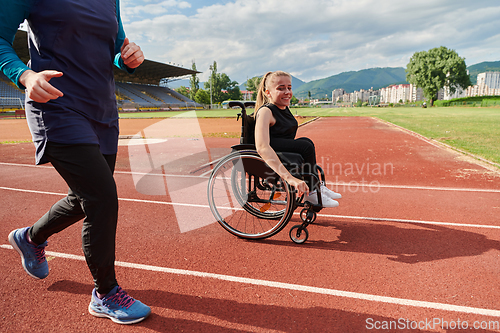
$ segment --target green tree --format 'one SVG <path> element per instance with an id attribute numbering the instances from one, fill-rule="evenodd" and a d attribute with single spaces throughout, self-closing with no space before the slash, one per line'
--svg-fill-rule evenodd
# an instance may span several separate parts
<path id="1" fill-rule="evenodd" d="M 247 80 L 246 85 L 247 90 L 253 92 L 252 95 L 252 100 L 256 100 L 257 92 L 259 86 L 262 79 L 262 77 L 258 76 L 252 78 Z"/>
<path id="2" fill-rule="evenodd" d="M 217 64 L 215 60 L 213 64 L 211 67 L 211 74 L 208 81 L 204 83 L 204 88 L 208 90 L 211 92 L 212 100 L 213 103 L 217 103 L 217 100 L 221 99 L 222 92 L 222 88 L 217 78 L 218 77 L 217 68 Z"/>
<path id="3" fill-rule="evenodd" d="M 196 74 L 192 74 L 191 78 L 190 79 L 190 96 L 191 100 L 194 100 L 196 94 L 199 89 L 199 79 Z M 192 65 L 192 70 L 197 71 L 195 62 L 193 60 Z"/>
<path id="4" fill-rule="evenodd" d="M 177 92 L 188 98 L 190 98 L 190 93 L 189 88 L 185 87 L 186 86 L 182 86 L 176 89 L 173 89 Z"/>
<path id="5" fill-rule="evenodd" d="M 210 104 L 210 92 L 206 90 L 200 89 L 198 89 L 198 90 L 194 97 L 194 101 L 200 104 Z"/>
<path id="6" fill-rule="evenodd" d="M 407 81 L 416 86 L 423 89 L 424 95 L 429 102 L 431 107 L 437 98 L 437 94 L 439 90 L 445 87 L 449 88 L 450 93 L 454 93 L 458 87 L 465 89 L 471 85 L 470 77 L 467 72 L 465 58 L 461 58 L 454 50 L 450 50 L 443 46 L 432 49 L 428 51 L 415 52 L 407 65 L 406 72 Z"/>
<path id="7" fill-rule="evenodd" d="M 233 81 L 228 85 L 227 90 L 227 95 L 225 99 L 226 100 L 242 100 L 243 98 L 243 94 L 242 94 L 237 82 L 235 81 Z"/>
<path id="8" fill-rule="evenodd" d="M 204 85 L 205 89 L 210 89 L 211 85 L 212 99 L 212 103 L 222 103 L 224 100 L 233 99 L 239 100 L 243 98 L 240 90 L 236 81 L 231 81 L 227 74 L 223 73 L 217 73 L 217 63 L 214 61 L 212 68 L 212 72 L 210 76 L 208 81 Z"/>

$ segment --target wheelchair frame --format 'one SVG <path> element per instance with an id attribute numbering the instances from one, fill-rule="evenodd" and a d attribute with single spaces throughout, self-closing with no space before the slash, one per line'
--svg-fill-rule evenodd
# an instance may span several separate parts
<path id="1" fill-rule="evenodd" d="M 309 236 L 307 226 L 315 221 L 317 214 L 322 208 L 321 191 L 317 190 L 318 198 L 318 204 L 314 204 L 308 201 L 304 201 L 304 194 L 297 196 L 297 191 L 286 182 L 267 165 L 257 152 L 253 140 L 254 125 L 251 116 L 247 115 L 246 108 L 255 106 L 255 102 L 246 102 L 232 101 L 228 104 L 230 108 L 237 107 L 242 108 L 237 119 L 242 121 L 240 143 L 231 147 L 233 152 L 219 160 L 212 171 L 209 179 L 207 192 L 210 209 L 220 225 L 233 235 L 246 239 L 262 239 L 273 236 L 282 230 L 289 222 L 298 206 L 302 208 L 300 215 L 302 223 L 294 226 L 290 229 L 289 236 L 294 243 L 300 244 L 306 242 Z M 292 162 L 303 158 L 298 154 L 277 152 L 278 156 L 284 165 L 298 178 L 315 177 L 318 183 L 325 179 L 323 170 L 319 166 L 315 166 L 318 176 L 311 173 L 300 172 L 302 166 Z"/>

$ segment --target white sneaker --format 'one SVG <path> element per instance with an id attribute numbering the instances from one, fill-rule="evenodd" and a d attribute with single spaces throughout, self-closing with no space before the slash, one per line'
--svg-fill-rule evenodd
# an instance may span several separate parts
<path id="1" fill-rule="evenodd" d="M 339 203 L 331 198 L 327 196 L 322 194 L 322 207 L 335 207 L 339 206 Z M 304 197 L 304 201 L 308 201 L 315 205 L 319 204 L 318 203 L 318 196 L 316 191 L 313 191 Z"/>
<path id="2" fill-rule="evenodd" d="M 323 196 L 326 196 L 331 198 L 332 199 L 338 199 L 342 198 L 342 195 L 331 190 L 322 182 L 320 185 L 320 189 Z"/>

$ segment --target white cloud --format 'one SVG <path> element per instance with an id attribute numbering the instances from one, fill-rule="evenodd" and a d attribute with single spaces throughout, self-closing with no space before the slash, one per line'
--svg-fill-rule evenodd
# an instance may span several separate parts
<path id="1" fill-rule="evenodd" d="M 135 18 L 139 17 L 140 20 L 144 15 L 150 16 L 154 16 L 167 13 L 173 8 L 177 8 L 181 9 L 190 8 L 191 5 L 187 1 L 167 0 L 159 2 L 153 2 L 149 0 L 142 1 L 146 4 L 138 5 L 134 5 L 135 1 L 134 2 L 129 0 L 129 1 L 122 2 L 121 9 L 121 14 L 123 19 L 124 17 L 124 22 L 129 22 Z"/>
<path id="2" fill-rule="evenodd" d="M 299 0 L 238 0 L 224 4 L 206 5 L 190 16 L 178 11 L 171 13 L 170 9 L 186 7 L 188 2 L 172 0 L 135 6 L 129 1 L 122 10 L 127 34 L 143 48 L 148 59 L 165 62 L 172 62 L 189 67 L 194 59 L 199 70 L 205 72 L 199 77 L 203 81 L 208 75 L 208 67 L 215 60 L 218 64 L 218 69 L 240 83 L 253 76 L 272 70 L 283 69 L 306 81 L 322 78 L 342 72 L 372 67 L 390 67 L 405 66 L 413 53 L 442 45 L 455 50 L 470 64 L 490 60 L 500 53 L 499 35 L 500 15 L 500 6 L 497 1 L 466 2 L 429 0 L 414 2 L 364 0 L 355 2 L 347 0 L 310 0 L 306 2 Z M 488 59 L 482 59 L 480 50 L 484 50 Z M 139 17 L 146 13 L 151 16 Z"/>

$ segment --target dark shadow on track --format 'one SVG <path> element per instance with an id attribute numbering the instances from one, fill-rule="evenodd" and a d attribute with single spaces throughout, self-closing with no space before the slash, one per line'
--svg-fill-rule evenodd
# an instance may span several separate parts
<path id="1" fill-rule="evenodd" d="M 451 258 L 477 256 L 493 249 L 500 250 L 500 242 L 489 239 L 483 234 L 460 230 L 455 228 L 449 228 L 438 225 L 409 223 L 397 223 L 386 224 L 380 221 L 369 223 L 365 222 L 345 222 L 341 221 L 323 222 L 316 222 L 309 227 L 309 239 L 305 244 L 297 245 L 290 241 L 268 239 L 259 241 L 270 245 L 301 247 L 316 249 L 386 255 L 389 260 L 410 264 L 447 259 Z M 340 236 L 334 240 L 317 240 L 326 235 L 317 227 L 334 228 L 340 231 Z M 281 232 L 288 232 L 288 227 Z M 296 225 L 292 221 L 289 226 Z"/>
<path id="2" fill-rule="evenodd" d="M 278 330 L 284 332 L 361 332 L 378 325 L 394 325 L 398 332 L 428 332 L 421 330 L 404 329 L 409 322 L 399 322 L 399 318 L 385 317 L 314 306 L 303 308 L 286 307 L 273 305 L 255 304 L 198 296 L 179 294 L 156 290 L 129 290 L 132 296 L 153 307 L 158 307 L 213 317 L 235 325 L 246 325 L 264 331 Z M 144 321 L 133 326 L 143 327 L 160 332 L 185 331 L 200 332 L 241 332 L 245 330 L 231 329 L 206 323 L 181 319 L 164 317 L 154 314 L 154 308 L 152 315 Z M 47 290 L 52 291 L 89 295 L 92 289 L 91 285 L 65 280 L 54 282 Z"/>

